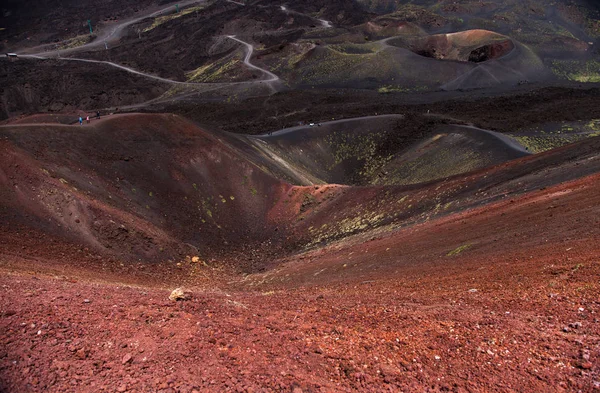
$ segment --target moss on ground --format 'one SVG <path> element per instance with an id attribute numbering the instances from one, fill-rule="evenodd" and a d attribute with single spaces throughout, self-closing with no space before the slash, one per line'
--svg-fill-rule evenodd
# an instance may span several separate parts
<path id="1" fill-rule="evenodd" d="M 560 136 L 546 135 L 544 136 L 513 136 L 520 144 L 524 146 L 533 153 L 539 153 L 563 146 L 577 141 L 582 139 L 583 137 L 578 135 L 566 136 Z"/>
<path id="2" fill-rule="evenodd" d="M 570 122 L 548 126 L 545 126 L 546 130 L 537 129 L 524 131 L 528 135 L 513 134 L 509 136 L 515 139 L 533 153 L 539 153 L 560 147 L 592 137 L 600 136 L 600 119 L 592 119 L 587 121 Z"/>
<path id="3" fill-rule="evenodd" d="M 328 170 L 332 170 L 335 166 L 339 165 L 349 160 L 357 160 L 360 164 L 356 171 L 361 179 L 369 179 L 373 177 L 377 171 L 379 171 L 391 157 L 385 157 L 378 154 L 380 142 L 383 140 L 383 135 L 371 132 L 359 135 L 340 132 L 335 132 L 326 136 L 325 142 L 329 147 L 333 156 L 333 163 L 329 165 Z"/>
<path id="4" fill-rule="evenodd" d="M 214 82 L 221 81 L 224 75 L 234 70 L 241 62 L 241 60 L 237 58 L 225 59 L 221 59 L 216 62 L 202 66 L 186 74 L 187 80 L 191 82 Z"/>
<path id="5" fill-rule="evenodd" d="M 409 87 L 405 87 L 397 85 L 386 85 L 377 89 L 378 93 L 382 94 L 399 93 L 411 93 L 415 92 L 426 91 L 427 89 L 426 87 L 422 86 Z"/>
<path id="6" fill-rule="evenodd" d="M 554 74 L 559 77 L 573 81 L 582 82 L 594 82 L 592 83 L 600 82 L 600 61 L 596 60 L 581 61 L 575 60 L 554 60 L 551 64 L 551 68 Z"/>
<path id="7" fill-rule="evenodd" d="M 462 245 L 453 250 L 448 252 L 447 255 L 448 256 L 454 256 L 458 255 L 463 252 L 470 248 L 473 245 L 469 244 L 464 244 L 466 245 Z"/>
<path id="8" fill-rule="evenodd" d="M 165 23 L 174 19 L 179 18 L 190 13 L 202 10 L 205 6 L 196 6 L 192 7 L 186 8 L 177 13 L 175 13 L 154 18 L 153 23 L 148 27 L 143 30 L 143 32 L 147 32 Z"/>
<path id="9" fill-rule="evenodd" d="M 97 36 L 94 35 L 87 34 L 83 35 L 77 36 L 67 40 L 60 43 L 57 49 L 59 50 L 63 50 L 68 49 L 79 47 L 89 43 Z"/>

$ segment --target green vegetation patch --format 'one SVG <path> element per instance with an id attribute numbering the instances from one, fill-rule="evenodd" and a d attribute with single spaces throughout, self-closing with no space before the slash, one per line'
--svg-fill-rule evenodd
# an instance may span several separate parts
<path id="1" fill-rule="evenodd" d="M 470 248 L 473 245 L 471 244 L 464 244 L 466 245 L 462 245 L 451 251 L 447 253 L 447 256 L 452 257 L 450 256 L 455 256 Z"/>
<path id="2" fill-rule="evenodd" d="M 229 73 L 241 63 L 240 59 L 234 58 L 229 59 L 221 59 L 216 62 L 202 66 L 186 74 L 187 80 L 191 82 L 213 82 L 220 81 L 225 74 Z"/>
<path id="3" fill-rule="evenodd" d="M 310 84 L 324 82 L 341 81 L 350 79 L 353 73 L 351 70 L 363 65 L 372 57 L 372 54 L 347 54 L 336 51 L 329 48 L 325 48 L 315 54 L 307 63 L 302 66 L 303 75 L 303 82 Z"/>
<path id="4" fill-rule="evenodd" d="M 336 166 L 341 164 L 349 160 L 357 160 L 363 165 L 357 170 L 357 174 L 364 179 L 368 179 L 374 176 L 391 158 L 378 154 L 380 144 L 383 139 L 383 134 L 377 133 L 371 133 L 356 135 L 340 132 L 335 132 L 326 136 L 325 141 L 330 147 L 333 154 L 334 161 L 327 170 L 331 170 Z"/>
<path id="5" fill-rule="evenodd" d="M 444 17 L 423 6 L 408 3 L 410 4 L 400 4 L 394 7 L 395 11 L 389 7 L 382 7 L 394 12 L 385 16 L 392 18 L 397 18 L 397 19 L 409 22 L 414 22 L 418 24 L 429 24 L 435 22 L 436 24 L 443 25 L 447 24 L 447 18 Z M 374 3 L 378 5 L 375 6 L 376 9 L 383 9 L 380 5 L 382 1 L 375 0 Z"/>
<path id="6" fill-rule="evenodd" d="M 94 35 L 87 34 L 83 35 L 77 36 L 67 40 L 60 43 L 57 49 L 62 50 L 79 47 L 89 43 L 97 36 Z"/>
<path id="7" fill-rule="evenodd" d="M 359 44 L 348 42 L 345 43 L 330 45 L 329 48 L 338 52 L 345 54 L 372 54 L 378 51 L 378 46 L 375 44 Z"/>
<path id="8" fill-rule="evenodd" d="M 570 122 L 549 126 L 546 131 L 537 129 L 524 131 L 527 135 L 514 134 L 510 136 L 533 153 L 539 153 L 580 141 L 590 137 L 600 136 L 600 119 L 592 119 L 586 121 Z"/>
<path id="9" fill-rule="evenodd" d="M 378 93 L 382 94 L 399 93 L 408 93 L 424 91 L 428 90 L 426 87 L 422 86 L 407 87 L 403 87 L 398 85 L 386 85 L 377 89 Z"/>
<path id="10" fill-rule="evenodd" d="M 583 61 L 571 60 L 553 60 L 551 66 L 553 73 L 559 77 L 573 81 L 582 82 L 591 82 L 593 83 L 600 82 L 600 62 L 596 60 Z"/>
<path id="11" fill-rule="evenodd" d="M 577 141 L 585 137 L 578 135 L 561 136 L 549 135 L 543 135 L 541 136 L 513 136 L 520 144 L 524 146 L 533 153 L 539 153 L 560 147 Z"/>
<path id="12" fill-rule="evenodd" d="M 143 32 L 147 32 L 167 22 L 191 13 L 197 11 L 202 10 L 205 6 L 197 6 L 193 7 L 190 7 L 183 10 L 178 13 L 156 17 L 151 25 L 143 30 Z"/>

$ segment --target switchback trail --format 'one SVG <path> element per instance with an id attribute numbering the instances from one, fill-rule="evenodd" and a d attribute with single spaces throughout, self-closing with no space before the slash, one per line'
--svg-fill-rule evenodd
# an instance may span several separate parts
<path id="1" fill-rule="evenodd" d="M 150 13 L 139 16 L 135 18 L 123 21 L 112 28 L 105 31 L 101 28 L 99 30 L 101 34 L 96 37 L 93 41 L 80 46 L 59 51 L 59 50 L 31 53 L 31 51 L 48 46 L 45 45 L 27 49 L 21 52 L 24 56 L 26 54 L 44 57 L 50 57 L 64 55 L 87 50 L 97 47 L 101 47 L 112 40 L 120 38 L 125 28 L 142 20 L 148 18 L 156 17 L 160 15 L 174 10 L 174 5 L 172 4 L 169 6 Z M 206 0 L 185 0 L 178 3 L 178 6 L 183 8 L 188 5 L 203 2 Z"/>
<path id="2" fill-rule="evenodd" d="M 244 64 L 251 68 L 255 69 L 267 75 L 269 79 L 258 80 L 254 81 L 230 82 L 210 83 L 184 82 L 165 78 L 139 71 L 132 68 L 108 61 L 69 57 L 60 57 L 59 60 L 74 61 L 82 62 L 86 63 L 103 64 L 111 66 L 127 72 L 166 83 L 187 86 L 216 86 L 220 87 L 227 86 L 245 84 L 253 84 L 265 82 L 275 82 L 281 79 L 278 76 L 267 70 L 259 67 L 251 63 L 250 61 L 254 48 L 251 44 L 241 40 L 233 36 L 226 36 L 226 37 L 245 45 L 247 50 L 245 57 L 243 60 Z M 52 58 L 43 54 L 25 54 L 20 56 L 20 57 L 32 59 L 45 60 Z"/>
<path id="3" fill-rule="evenodd" d="M 245 65 L 251 68 L 255 69 L 264 73 L 269 76 L 269 79 L 263 80 L 261 82 L 274 82 L 279 80 L 280 78 L 271 72 L 265 69 L 259 67 L 250 63 L 250 59 L 252 55 L 254 49 L 253 45 L 250 44 L 237 38 L 233 35 L 228 35 L 226 37 L 236 41 L 245 45 L 247 49 L 246 55 L 243 61 Z"/>

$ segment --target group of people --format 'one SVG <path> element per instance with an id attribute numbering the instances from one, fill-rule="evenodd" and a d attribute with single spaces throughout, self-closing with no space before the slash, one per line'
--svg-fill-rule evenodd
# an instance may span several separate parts
<path id="1" fill-rule="evenodd" d="M 79 119 L 79 124 L 82 125 L 84 120 L 82 116 L 80 114 L 78 121 Z M 96 114 L 96 119 L 100 119 L 100 111 L 97 111 Z M 90 117 L 89 114 L 86 118 L 86 121 L 89 125 L 90 121 Z"/>

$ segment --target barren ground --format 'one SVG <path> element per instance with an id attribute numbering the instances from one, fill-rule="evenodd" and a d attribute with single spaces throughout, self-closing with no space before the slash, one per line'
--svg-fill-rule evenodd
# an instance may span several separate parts
<path id="1" fill-rule="evenodd" d="M 0 393 L 27 392 L 290 392 L 600 392 L 600 81 L 598 4 L 585 0 L 461 1 L 299 0 L 292 4 L 262 0 L 181 2 L 177 13 L 173 1 L 36 1 L 35 5 L 9 0 L 0 14 L 0 48 L 20 54 L 0 60 Z M 169 299 L 174 288 L 184 289 L 184 299 Z M 86 20 L 90 19 L 97 35 L 89 36 Z M 77 117 L 89 115 L 93 121 L 79 125 Z"/>

